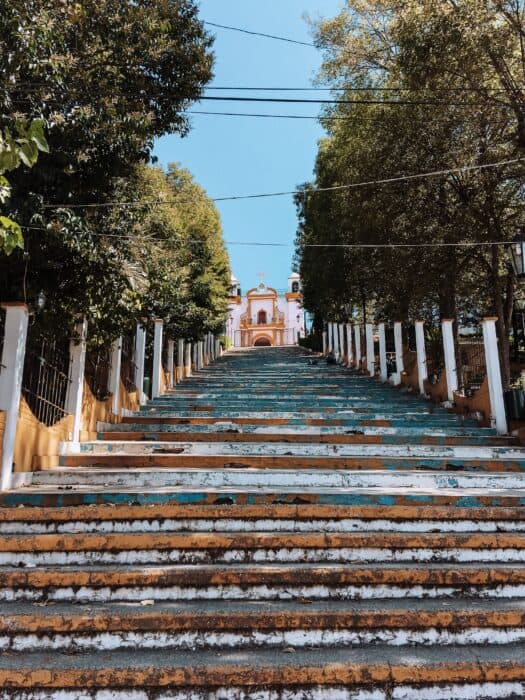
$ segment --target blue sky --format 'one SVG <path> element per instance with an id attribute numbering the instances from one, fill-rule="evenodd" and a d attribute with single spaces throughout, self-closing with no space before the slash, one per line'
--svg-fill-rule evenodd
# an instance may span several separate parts
<path id="1" fill-rule="evenodd" d="M 163 166 L 170 162 L 179 162 L 189 169 L 211 197 L 293 190 L 298 184 L 311 179 L 318 140 L 324 132 L 316 120 L 264 119 L 202 115 L 192 117 L 192 130 L 188 137 L 166 136 L 157 142 L 155 152 Z M 233 271 L 239 279 L 244 290 L 258 283 L 257 273 L 265 271 L 267 284 L 284 289 L 291 268 L 296 224 L 295 206 L 290 196 L 281 198 L 218 203 L 226 241 L 275 241 L 289 244 L 288 248 L 250 247 L 232 245 L 228 247 Z M 315 48 L 290 44 L 213 28 L 215 36 L 215 77 L 211 85 L 241 87 L 310 87 L 320 65 L 321 55 Z M 333 17 L 342 5 L 342 0 L 208 0 L 202 0 L 200 13 L 203 20 L 308 41 L 312 40 L 303 15 Z M 318 115 L 319 105 L 306 105 L 212 102 L 202 102 L 193 106 L 194 110 Z M 312 92 L 288 97 L 320 97 Z M 261 93 L 248 93 L 257 97 Z"/>

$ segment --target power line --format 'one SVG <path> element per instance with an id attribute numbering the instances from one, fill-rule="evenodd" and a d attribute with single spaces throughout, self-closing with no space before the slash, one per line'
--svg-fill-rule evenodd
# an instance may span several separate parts
<path id="1" fill-rule="evenodd" d="M 313 104 L 350 105 L 374 105 L 397 106 L 472 106 L 486 106 L 482 103 L 468 102 L 458 102 L 427 100 L 413 100 L 401 99 L 393 100 L 371 99 L 304 99 L 292 98 L 258 97 L 224 96 L 200 96 L 199 101 L 219 101 L 242 102 L 273 103 Z M 508 108 L 509 105 L 501 103 L 500 106 Z"/>
<path id="2" fill-rule="evenodd" d="M 266 38 L 309 47 L 316 48 L 315 44 L 294 39 L 260 32 L 253 31 L 242 28 L 219 24 L 207 21 L 205 21 L 204 25 L 226 30 L 239 32 L 244 34 Z"/>
<path id="3" fill-rule="evenodd" d="M 444 88 L 418 87 L 396 87 L 364 86 L 360 87 L 348 86 L 336 87 L 338 86 L 326 87 L 315 86 L 309 87 L 281 87 L 261 86 L 257 87 L 243 86 L 206 86 L 206 91 L 236 91 L 281 92 L 313 92 L 317 91 L 324 92 L 389 92 L 396 93 L 405 92 L 409 93 L 414 92 L 423 92 L 436 94 L 440 93 L 459 92 L 490 93 L 505 94 L 504 90 L 493 88 L 452 87 Z"/>
<path id="4" fill-rule="evenodd" d="M 211 201 L 218 202 L 268 198 L 296 195 L 308 195 L 326 192 L 352 189 L 412 180 L 443 176 L 455 173 L 468 172 L 495 168 L 522 162 L 521 157 L 492 163 L 464 166 L 409 175 L 403 175 L 380 179 L 335 186 L 313 188 L 309 190 L 295 190 L 245 195 L 233 195 L 221 197 L 210 198 Z M 69 204 L 65 203 L 59 204 L 43 204 L 44 209 L 52 209 L 67 208 L 71 209 L 84 208 L 103 208 L 137 206 L 192 203 L 197 200 L 185 199 L 165 200 L 135 200 L 118 202 L 116 201 L 101 203 Z"/>
<path id="5" fill-rule="evenodd" d="M 364 243 L 342 244 L 303 244 L 298 247 L 302 248 L 370 249 L 410 248 L 468 247 L 509 246 L 512 240 L 499 240 L 497 241 L 444 242 L 414 243 Z M 101 232 L 84 232 L 91 236 L 122 239 L 139 243 L 143 241 L 153 241 L 161 243 L 165 240 L 149 236 L 134 237 L 127 234 L 109 234 Z M 268 242 L 256 241 L 227 241 L 223 243 L 228 246 L 267 247 L 277 247 L 290 248 L 295 247 L 293 243 Z M 34 230 L 58 233 L 61 231 L 48 227 L 22 226 L 23 230 Z M 186 239 L 186 243 L 200 242 L 200 239 Z"/>

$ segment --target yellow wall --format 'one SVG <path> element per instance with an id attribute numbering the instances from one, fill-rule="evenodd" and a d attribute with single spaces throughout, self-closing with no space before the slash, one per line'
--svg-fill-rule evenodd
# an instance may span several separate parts
<path id="1" fill-rule="evenodd" d="M 73 421 L 72 416 L 67 416 L 55 425 L 48 427 L 38 421 L 22 396 L 21 401 L 15 446 L 15 452 L 14 459 L 16 472 L 30 471 L 57 466 L 59 442 L 69 440 Z M 102 421 L 116 423 L 120 421 L 119 417 L 111 413 L 111 397 L 104 401 L 97 400 L 93 395 L 87 383 L 84 381 L 84 392 L 80 440 L 84 441 L 96 438 L 96 421 Z M 134 410 L 138 409 L 138 401 L 137 392 L 128 393 L 121 382 L 120 391 L 120 407 L 125 409 Z M 0 446 L 3 433 L 2 413 L 0 414 Z"/>

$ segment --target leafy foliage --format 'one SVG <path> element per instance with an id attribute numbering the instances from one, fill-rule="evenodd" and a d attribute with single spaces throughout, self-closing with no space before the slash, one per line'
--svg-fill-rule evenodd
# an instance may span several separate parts
<path id="1" fill-rule="evenodd" d="M 187 175 L 175 169 L 168 176 L 146 167 L 155 138 L 167 133 L 186 134 L 190 126 L 185 111 L 212 76 L 212 38 L 205 32 L 195 0 L 84 0 L 75 4 L 67 0 L 10 0 L 0 5 L 0 126 L 10 129 L 23 118 L 44 125 L 50 148 L 29 171 L 25 166 L 12 173 L 8 214 L 25 228 L 25 249 L 0 258 L 0 299 L 33 300 L 43 290 L 48 303 L 38 322 L 68 334 L 75 319 L 86 314 L 93 342 L 108 342 L 143 316 L 160 316 L 182 333 L 182 318 L 191 307 L 194 321 L 183 329 L 194 334 L 220 323 L 224 300 L 211 301 L 209 294 L 221 294 L 223 267 L 227 267 L 217 211 Z M 199 195 L 194 218 L 180 207 L 150 204 L 179 194 L 179 190 Z M 202 250 L 190 250 L 189 225 L 204 239 Z M 130 206 L 113 206 L 120 201 L 138 201 Z M 174 173 L 186 180 L 182 185 L 173 181 Z M 207 280 L 206 290 L 198 285 Z"/>
<path id="2" fill-rule="evenodd" d="M 429 4 L 408 0 L 348 0 L 338 17 L 317 24 L 317 43 L 326 51 L 321 77 L 340 90 L 340 96 L 354 102 L 328 109 L 322 119 L 328 135 L 320 144 L 315 179 L 296 200 L 299 216 L 296 259 L 305 287 L 305 305 L 319 317 L 331 319 L 371 315 L 386 320 L 451 317 L 471 321 L 488 312 L 499 316 L 499 333 L 507 381 L 509 376 L 508 335 L 514 288 L 504 247 L 489 244 L 512 239 L 525 224 L 524 171 L 521 163 L 501 168 L 468 171 L 463 168 L 519 158 L 523 145 L 520 133 L 520 92 L 523 88 L 523 3 L 441 0 Z M 312 189 L 450 169 L 457 171 L 444 175 L 316 193 Z M 339 244 L 347 248 L 308 248 L 309 244 Z M 518 4 L 520 10 L 510 18 L 509 11 Z"/>

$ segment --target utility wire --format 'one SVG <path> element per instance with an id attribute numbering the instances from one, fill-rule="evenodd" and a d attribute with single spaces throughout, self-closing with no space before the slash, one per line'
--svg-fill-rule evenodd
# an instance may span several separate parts
<path id="1" fill-rule="evenodd" d="M 309 195 L 317 193 L 352 189 L 412 180 L 435 177 L 457 173 L 491 169 L 521 162 L 521 157 L 492 163 L 466 166 L 409 175 L 403 175 L 387 178 L 327 187 L 315 188 L 308 190 L 295 190 L 247 195 L 238 195 L 210 198 L 211 201 L 218 202 L 268 198 L 295 195 Z M 59 204 L 44 204 L 43 208 L 52 209 L 66 208 L 70 209 L 85 208 L 103 208 L 173 204 L 192 203 L 197 200 L 185 199 L 164 200 L 135 200 L 118 202 L 116 201 L 101 203 L 69 204 L 65 203 Z"/>
<path id="2" fill-rule="evenodd" d="M 469 102 L 459 102 L 428 100 L 416 100 L 400 99 L 394 100 L 372 99 L 319 99 L 260 97 L 220 96 L 209 96 L 203 95 L 197 101 L 219 101 L 242 102 L 273 103 L 313 104 L 352 105 L 374 105 L 397 106 L 467 106 L 471 107 L 476 106 L 485 106 L 481 103 Z M 510 106 L 502 102 L 500 106 L 508 108 Z"/>
<path id="3" fill-rule="evenodd" d="M 204 21 L 204 25 L 226 30 L 233 31 L 249 35 L 262 37 L 294 44 L 316 48 L 315 44 L 294 39 L 260 32 L 253 31 L 242 28 L 219 24 L 207 21 Z"/>
<path id="4" fill-rule="evenodd" d="M 511 245 L 512 240 L 500 240 L 496 241 L 460 242 L 402 243 L 365 243 L 343 244 L 299 244 L 300 248 L 367 249 L 410 248 L 462 247 L 472 247 L 505 246 Z M 293 243 L 250 241 L 224 241 L 224 245 L 233 246 L 262 247 L 279 247 L 288 248 L 295 247 Z M 110 234 L 99 232 L 87 232 L 89 236 L 116 238 L 139 243 L 143 241 L 153 241 L 161 243 L 165 240 L 152 237 L 135 237 L 128 234 Z M 60 233 L 60 231 L 49 227 L 21 226 L 25 230 L 33 230 Z M 200 239 L 186 239 L 186 243 L 200 242 Z"/>

